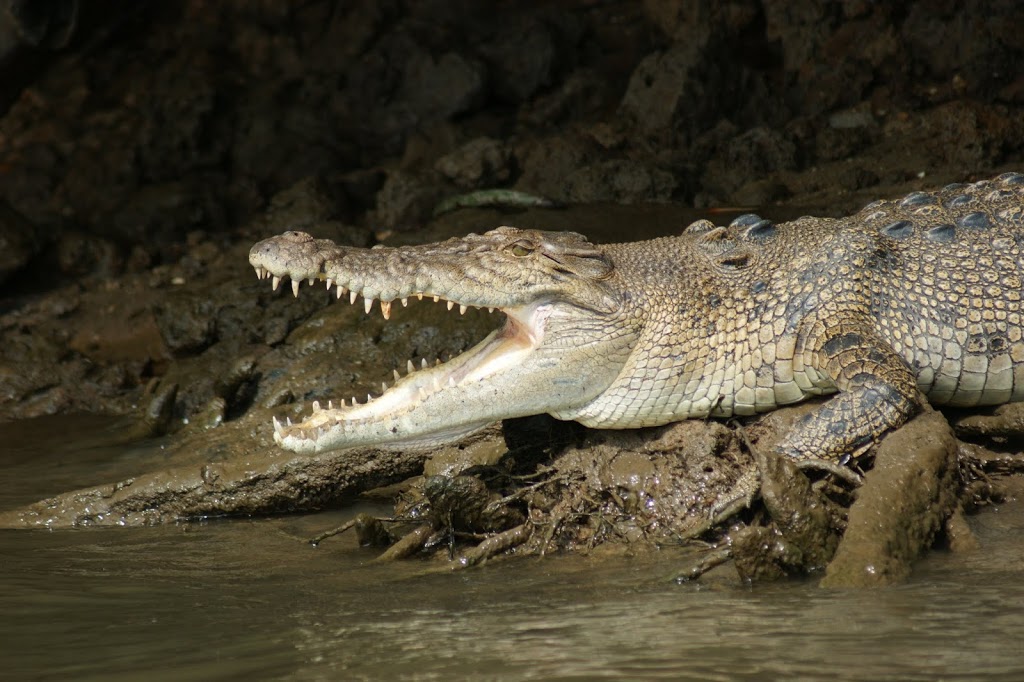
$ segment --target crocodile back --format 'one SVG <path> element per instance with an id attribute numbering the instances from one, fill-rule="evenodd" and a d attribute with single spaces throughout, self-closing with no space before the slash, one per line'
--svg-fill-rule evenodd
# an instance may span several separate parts
<path id="1" fill-rule="evenodd" d="M 875 202 L 854 215 L 840 219 L 806 217 L 778 225 L 752 214 L 739 217 L 726 227 L 699 220 L 677 237 L 603 247 L 615 264 L 615 287 L 626 293 L 625 304 L 644 326 L 630 364 L 596 404 L 564 416 L 595 426 L 634 427 L 693 416 L 751 414 L 837 390 L 819 355 L 821 338 L 854 328 L 895 352 L 913 371 L 919 388 L 933 403 L 966 406 L 1024 400 L 1024 326 L 1021 319 L 1021 292 L 1024 279 L 1024 174 L 1007 174 L 990 181 L 946 187 L 936 192 L 915 192 L 899 200 Z"/>
<path id="2" fill-rule="evenodd" d="M 878 257 L 873 261 L 870 313 L 879 334 L 910 366 L 917 378 L 919 388 L 933 404 L 964 406 L 995 404 L 1024 399 L 1024 324 L 1021 317 L 1022 283 L 1024 279 L 1024 175 L 1014 173 L 968 185 L 952 185 L 933 193 L 916 192 L 896 201 L 876 202 L 846 221 L 852 227 L 877 236 Z"/>

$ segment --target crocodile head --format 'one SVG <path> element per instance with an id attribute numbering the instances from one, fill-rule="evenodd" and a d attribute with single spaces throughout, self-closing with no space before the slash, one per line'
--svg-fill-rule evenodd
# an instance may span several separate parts
<path id="1" fill-rule="evenodd" d="M 343 246 L 299 232 L 289 232 L 255 244 L 248 257 L 260 279 L 271 279 L 275 289 L 287 277 L 296 296 L 302 281 L 326 281 L 326 287 L 354 302 L 362 296 L 367 313 L 377 300 L 386 319 L 394 302 L 416 297 L 447 301 L 447 309 L 475 307 L 500 310 L 505 316 L 504 324 L 471 349 L 445 363 L 408 373 L 381 395 L 363 404 L 314 404 L 312 414 L 298 424 L 275 422 L 275 440 L 286 448 L 304 453 L 361 445 L 431 446 L 457 439 L 501 419 L 544 413 L 569 414 L 593 401 L 619 375 L 635 340 L 617 287 L 609 285 L 615 267 L 603 251 L 578 234 L 501 227 L 487 233 L 421 246 L 360 248 Z"/>

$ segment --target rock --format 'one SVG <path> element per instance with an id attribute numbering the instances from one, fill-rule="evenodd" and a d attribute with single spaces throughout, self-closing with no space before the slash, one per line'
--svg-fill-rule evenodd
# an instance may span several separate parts
<path id="1" fill-rule="evenodd" d="M 276 234 L 290 229 L 304 231 L 320 222 L 337 217 L 339 213 L 338 197 L 328 195 L 322 180 L 316 176 L 307 176 L 272 196 L 266 210 L 259 220 L 269 232 Z"/>
<path id="2" fill-rule="evenodd" d="M 646 144 L 660 145 L 662 154 L 672 148 L 689 147 L 700 134 L 728 118 L 745 127 L 756 124 L 746 122 L 781 119 L 788 111 L 779 89 L 765 78 L 765 70 L 771 68 L 774 55 L 750 39 L 757 30 L 757 13 L 736 3 L 695 2 L 691 3 L 655 2 L 645 3 L 648 11 L 674 40 L 666 49 L 650 53 L 640 61 L 633 71 L 617 112 L 625 121 L 633 123 Z M 736 60 L 736 46 L 741 45 L 757 57 Z M 701 163 L 688 154 L 680 158 L 691 163 Z"/>
<path id="3" fill-rule="evenodd" d="M 828 124 L 830 128 L 837 130 L 849 130 L 873 127 L 875 124 L 875 120 L 869 105 L 863 104 L 858 106 L 849 108 L 835 112 L 828 117 Z"/>
<path id="4" fill-rule="evenodd" d="M 573 72 L 552 91 L 540 94 L 521 108 L 519 115 L 520 120 L 535 126 L 554 125 L 567 119 L 589 119 L 610 106 L 615 96 L 612 86 L 596 70 L 584 68 Z"/>
<path id="5" fill-rule="evenodd" d="M 3 201 L 0 201 L 0 285 L 19 271 L 40 251 L 42 244 L 41 236 L 35 225 L 31 223 Z"/>
<path id="6" fill-rule="evenodd" d="M 825 127 L 818 131 L 814 143 L 814 151 L 816 158 L 820 161 L 836 161 L 852 157 L 869 145 L 874 140 L 871 131 L 867 128 L 838 129 L 831 127 Z"/>
<path id="7" fill-rule="evenodd" d="M 579 203 L 609 201 L 620 203 L 636 203 L 666 201 L 670 200 L 678 183 L 671 173 L 651 166 L 627 159 L 616 159 L 597 163 L 580 169 L 570 175 L 565 182 L 565 196 L 567 201 Z"/>
<path id="8" fill-rule="evenodd" d="M 619 107 L 619 113 L 634 124 L 640 134 L 658 137 L 663 137 L 678 126 L 692 130 L 701 124 L 692 120 L 693 103 L 704 96 L 703 86 L 696 73 L 702 58 L 700 42 L 675 43 L 669 50 L 650 54 L 640 62 L 631 76 L 628 87 Z"/>
<path id="9" fill-rule="evenodd" d="M 468 142 L 452 152 L 438 159 L 434 168 L 461 188 L 468 189 L 500 185 L 508 181 L 510 174 L 510 164 L 511 154 L 507 147 L 497 140 L 489 137 L 479 137 Z"/>
<path id="10" fill-rule="evenodd" d="M 208 192 L 212 182 L 223 182 L 222 178 L 206 178 L 201 181 L 192 182 L 172 181 L 146 185 L 132 192 L 124 203 L 98 222 L 96 233 L 122 244 L 146 244 L 150 249 L 157 250 L 161 246 L 167 253 L 170 245 L 189 231 L 223 224 L 225 216 L 219 202 Z"/>
<path id="11" fill-rule="evenodd" d="M 696 1 L 664 0 L 643 0 L 643 11 L 653 24 L 663 32 L 665 36 L 675 41 L 695 40 L 712 25 L 715 30 L 731 34 L 739 32 L 758 20 L 760 11 L 754 3 L 718 3 L 705 0 Z"/>
<path id="12" fill-rule="evenodd" d="M 398 170 L 389 173 L 387 179 L 377 195 L 377 206 L 373 214 L 372 223 L 377 230 L 411 231 L 420 227 L 428 221 L 434 208 L 445 196 L 444 184 L 436 173 L 420 174 Z"/>
<path id="13" fill-rule="evenodd" d="M 215 317 L 219 306 L 204 292 L 192 290 L 170 291 L 160 303 L 153 307 L 154 317 L 165 345 L 175 355 L 179 357 L 195 354 L 211 345 L 216 339 L 216 326 Z"/>
<path id="14" fill-rule="evenodd" d="M 486 68 L 474 59 L 455 52 L 448 52 L 435 59 L 427 54 L 414 54 L 406 65 L 399 96 L 417 124 L 443 120 L 470 110 L 483 103 L 486 79 Z"/>
<path id="15" fill-rule="evenodd" d="M 853 192 L 876 186 L 880 181 L 879 177 L 872 169 L 853 166 L 848 166 L 836 172 L 836 180 L 838 185 L 849 192 Z"/>
<path id="16" fill-rule="evenodd" d="M 111 240 L 90 234 L 74 231 L 64 231 L 55 245 L 55 254 L 58 267 L 64 275 L 77 276 L 97 275 L 106 278 L 112 278 L 122 273 L 124 263 L 124 259 L 119 248 Z"/>
<path id="17" fill-rule="evenodd" d="M 940 105 L 926 112 L 919 122 L 922 145 L 922 150 L 937 162 L 963 168 L 979 168 L 999 157 L 1007 139 L 1021 139 L 1024 135 L 1024 121 L 1015 113 L 1004 108 L 966 101 L 956 101 Z"/>
<path id="18" fill-rule="evenodd" d="M 924 68 L 917 76 L 926 83 L 951 83 L 954 76 L 959 77 L 968 96 L 973 99 L 990 88 L 1004 68 L 1010 73 L 1020 73 L 1005 61 L 1009 54 L 1024 48 L 1019 33 L 1004 30 L 1006 26 L 1020 26 L 1024 20 L 1024 6 L 1015 2 L 996 2 L 986 7 L 986 12 L 975 21 L 964 21 L 958 18 L 960 7 L 956 4 L 941 9 L 924 3 L 916 3 L 911 6 L 899 28 L 898 44 L 917 57 Z"/>
<path id="19" fill-rule="evenodd" d="M 566 201 L 570 199 L 566 185 L 566 178 L 597 159 L 599 155 L 598 148 L 592 138 L 576 134 L 563 133 L 539 138 L 521 143 L 515 148 L 515 159 L 522 173 L 515 185 L 516 189 L 537 193 L 559 201 Z"/>
<path id="20" fill-rule="evenodd" d="M 785 184 L 772 178 L 765 178 L 748 182 L 737 189 L 730 196 L 732 206 L 758 207 L 768 205 L 785 200 L 792 194 Z"/>
<path id="21" fill-rule="evenodd" d="M 551 80 L 559 49 L 568 50 L 574 46 L 566 41 L 559 41 L 551 27 L 536 16 L 519 16 L 491 35 L 490 39 L 481 43 L 479 49 L 487 63 L 490 72 L 491 90 L 496 97 L 507 102 L 518 103 L 531 97 Z"/>
<path id="22" fill-rule="evenodd" d="M 849 514 L 847 529 L 838 549 L 821 582 L 822 587 L 866 587 L 887 585 L 902 582 L 910 573 L 912 562 L 930 547 L 958 506 L 958 493 L 961 483 L 957 460 L 957 442 L 949 425 L 941 414 L 928 408 L 924 413 L 886 437 L 878 447 L 874 466 L 868 473 Z"/>
<path id="23" fill-rule="evenodd" d="M 766 127 L 758 127 L 746 131 L 730 139 L 714 158 L 709 161 L 705 169 L 704 185 L 722 197 L 729 197 L 740 187 L 750 182 L 771 179 L 781 172 L 794 169 L 797 165 L 797 146 L 787 134 Z"/>

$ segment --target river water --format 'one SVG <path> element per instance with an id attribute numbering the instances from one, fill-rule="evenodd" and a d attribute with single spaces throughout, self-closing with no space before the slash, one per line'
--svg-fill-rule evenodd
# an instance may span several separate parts
<path id="1" fill-rule="evenodd" d="M 435 562 L 413 560 L 387 565 L 372 564 L 375 551 L 358 548 L 352 536 L 333 537 L 315 548 L 302 541 L 353 516 L 355 508 L 293 517 L 207 521 L 151 528 L 96 528 L 65 531 L 0 530 L 0 679 L 157 680 L 203 679 L 364 680 L 538 679 L 863 680 L 1024 680 L 1024 504 L 1012 502 L 970 518 L 983 549 L 965 555 L 935 552 L 920 562 L 910 584 L 881 590 L 828 591 L 807 580 L 746 588 L 728 574 L 705 583 L 679 584 L 670 579 L 688 558 L 684 550 L 667 550 L 634 558 L 559 556 L 498 561 L 474 570 L 450 572 Z M 55 492 L 117 477 L 118 471 L 161 456 L 159 449 L 105 444 L 111 420 L 59 418 L 0 426 L 0 509 L 8 509 Z"/>

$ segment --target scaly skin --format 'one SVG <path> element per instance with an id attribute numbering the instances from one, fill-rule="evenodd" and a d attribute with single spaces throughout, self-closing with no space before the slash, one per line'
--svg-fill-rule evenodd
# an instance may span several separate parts
<path id="1" fill-rule="evenodd" d="M 438 367 L 413 373 L 365 406 L 318 409 L 302 424 L 275 427 L 275 439 L 290 450 L 309 452 L 366 444 L 410 446 L 446 442 L 500 419 L 546 412 L 596 428 L 629 428 L 662 424 L 686 418 L 756 414 L 815 395 L 839 393 L 799 423 L 777 449 L 792 457 L 841 460 L 861 452 L 914 414 L 926 399 L 936 405 L 974 406 L 1024 400 L 1024 327 L 1021 319 L 1024 225 L 1024 174 L 1007 174 L 993 180 L 871 204 L 856 215 L 840 220 L 805 217 L 779 226 L 748 214 L 724 228 L 699 220 L 678 236 L 628 244 L 593 245 L 580 235 L 503 227 L 484 234 L 418 247 L 361 249 L 341 246 L 300 233 L 289 233 L 255 244 L 249 256 L 260 277 L 291 278 L 296 292 L 301 279 L 323 279 L 355 298 L 380 299 L 386 318 L 392 301 L 415 295 L 436 296 L 458 305 L 499 308 L 507 314 L 506 326 L 466 353 Z"/>

